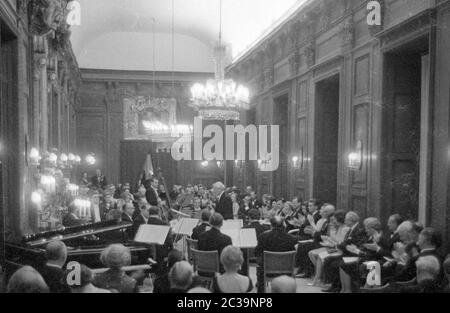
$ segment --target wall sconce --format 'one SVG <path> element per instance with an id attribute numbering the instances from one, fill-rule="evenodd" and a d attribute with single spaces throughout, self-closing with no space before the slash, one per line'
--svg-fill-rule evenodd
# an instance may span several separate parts
<path id="1" fill-rule="evenodd" d="M 38 166 L 40 163 L 41 157 L 38 150 L 36 148 L 32 148 L 30 151 L 29 156 L 29 160 L 31 165 L 36 166 Z"/>
<path id="2" fill-rule="evenodd" d="M 217 161 L 216 163 L 218 168 L 223 168 L 223 162 L 225 161 Z"/>
<path id="3" fill-rule="evenodd" d="M 31 201 L 38 206 L 40 206 L 42 202 L 42 197 L 40 193 L 36 191 L 33 191 L 31 194 Z"/>
<path id="4" fill-rule="evenodd" d="M 234 162 L 234 163 L 237 169 L 238 168 L 243 168 L 244 164 L 245 161 L 241 160 L 237 160 L 237 158 Z"/>
<path id="5" fill-rule="evenodd" d="M 362 166 L 363 156 L 362 141 L 359 140 L 357 143 L 356 149 L 348 154 L 348 167 L 353 170 L 361 170 Z"/>
<path id="6" fill-rule="evenodd" d="M 202 163 L 201 161 L 201 166 L 205 168 L 208 167 L 209 163 L 208 161 L 203 161 Z"/>
<path id="7" fill-rule="evenodd" d="M 96 161 L 94 154 L 88 154 L 85 159 L 87 163 L 87 164 L 92 165 L 93 165 L 97 162 Z"/>

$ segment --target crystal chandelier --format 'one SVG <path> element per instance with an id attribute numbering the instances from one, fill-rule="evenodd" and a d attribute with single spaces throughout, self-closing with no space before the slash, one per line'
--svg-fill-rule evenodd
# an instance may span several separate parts
<path id="1" fill-rule="evenodd" d="M 219 42 L 218 46 L 214 49 L 215 75 L 215 79 L 211 79 L 206 82 L 206 85 L 199 83 L 194 84 L 191 89 L 192 97 L 190 104 L 194 109 L 199 112 L 199 117 L 206 120 L 240 120 L 240 115 L 239 110 L 245 110 L 249 109 L 249 91 L 246 87 L 237 84 L 231 79 L 225 79 L 224 71 L 223 58 L 226 48 L 222 43 L 222 0 L 220 0 L 220 21 Z"/>

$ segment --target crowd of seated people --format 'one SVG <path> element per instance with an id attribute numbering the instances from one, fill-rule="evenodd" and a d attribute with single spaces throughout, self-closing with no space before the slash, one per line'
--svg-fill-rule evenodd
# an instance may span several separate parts
<path id="1" fill-rule="evenodd" d="M 324 292 L 355 292 L 368 287 L 367 278 L 369 274 L 368 262 L 379 262 L 380 268 L 381 286 L 388 284 L 397 292 L 432 292 L 449 290 L 450 260 L 444 261 L 438 251 L 442 243 L 441 235 L 433 228 L 424 228 L 417 222 L 403 219 L 398 213 L 390 216 L 384 225 L 378 218 L 370 217 L 363 220 L 355 211 L 336 210 L 334 205 L 327 203 L 320 205 L 316 199 L 302 201 L 298 196 L 289 201 L 264 194 L 260 198 L 250 185 L 243 194 L 235 187 L 227 188 L 220 182 L 213 184 L 211 190 L 202 185 L 175 186 L 168 194 L 155 177 L 138 186 L 137 192 L 132 193 L 126 184 L 104 199 L 111 202 L 104 217 L 134 224 L 126 233 L 131 239 L 142 224 L 165 225 L 170 226 L 170 221 L 184 216 L 199 219 L 199 224 L 194 229 L 190 238 L 198 241 L 198 251 L 218 251 L 220 265 L 218 274 L 212 277 L 213 283 L 208 289 L 213 292 L 248 292 L 256 288 L 258 292 L 264 292 L 264 252 L 286 252 L 295 251 L 296 278 L 311 278 L 311 285 L 322 287 Z M 67 250 L 63 242 L 53 242 L 47 246 L 47 263 L 31 276 L 41 276 L 49 292 L 90 292 L 106 290 L 113 292 L 138 292 L 142 279 L 135 273 L 129 276 L 122 268 L 130 264 L 130 250 L 123 245 L 112 244 L 102 252 L 101 259 L 108 271 L 95 275 L 86 267 L 82 266 L 82 286 L 68 287 L 64 282 L 64 267 L 67 257 Z M 156 248 L 157 271 L 152 272 L 154 293 L 201 291 L 205 286 L 198 278 L 185 256 L 176 249 L 176 237 L 170 230 L 165 244 Z M 255 228 L 257 244 L 253 251 L 257 266 L 255 283 L 249 277 L 247 254 L 233 245 L 232 238 L 222 232 L 224 220 L 239 219 L 243 221 L 243 228 Z M 281 277 L 272 281 L 272 292 L 291 292 L 296 290 L 295 278 Z M 30 273 L 29 267 L 21 270 Z"/>

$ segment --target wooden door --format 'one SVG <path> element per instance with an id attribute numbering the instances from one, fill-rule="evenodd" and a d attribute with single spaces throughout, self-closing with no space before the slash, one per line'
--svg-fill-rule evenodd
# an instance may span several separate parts
<path id="1" fill-rule="evenodd" d="M 315 141 L 314 164 L 314 197 L 321 201 L 336 204 L 337 194 L 337 168 L 339 132 L 339 75 L 333 77 L 317 83 L 316 87 L 315 118 Z"/>
<path id="2" fill-rule="evenodd" d="M 417 218 L 418 210 L 419 170 L 420 135 L 420 114 L 421 64 L 420 55 L 400 54 L 402 55 L 386 55 L 385 61 L 384 110 L 384 124 L 383 131 L 384 147 L 383 151 L 384 159 L 383 185 L 384 189 L 383 199 L 386 215 L 393 213 L 399 213 L 406 218 Z"/>

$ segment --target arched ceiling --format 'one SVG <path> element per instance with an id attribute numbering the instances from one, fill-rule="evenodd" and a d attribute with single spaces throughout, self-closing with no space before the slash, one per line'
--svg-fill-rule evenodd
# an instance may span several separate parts
<path id="1" fill-rule="evenodd" d="M 81 26 L 72 26 L 72 45 L 81 68 L 100 68 L 142 70 L 153 70 L 153 18 L 155 22 L 155 56 L 156 70 L 172 70 L 172 0 L 78 0 L 81 6 Z M 175 71 L 213 72 L 212 49 L 217 42 L 219 30 L 219 0 L 174 0 Z M 283 19 L 287 14 L 300 6 L 305 0 L 223 0 L 222 23 L 223 41 L 231 47 L 230 53 L 235 57 L 245 50 L 265 32 Z"/>

